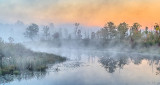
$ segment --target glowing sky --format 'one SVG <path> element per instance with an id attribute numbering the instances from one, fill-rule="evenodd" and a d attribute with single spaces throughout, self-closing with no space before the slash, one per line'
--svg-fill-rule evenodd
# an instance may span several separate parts
<path id="1" fill-rule="evenodd" d="M 14 22 L 18 20 L 24 21 L 25 23 L 29 23 L 33 22 L 38 23 L 47 23 L 51 22 L 56 23 L 70 23 L 79 22 L 86 25 L 99 26 L 103 26 L 106 22 L 111 21 L 115 22 L 117 24 L 124 21 L 132 25 L 133 22 L 137 22 L 143 25 L 144 26 L 149 26 L 154 25 L 155 22 L 159 23 L 160 21 L 160 0 L 0 0 L 0 22 Z"/>

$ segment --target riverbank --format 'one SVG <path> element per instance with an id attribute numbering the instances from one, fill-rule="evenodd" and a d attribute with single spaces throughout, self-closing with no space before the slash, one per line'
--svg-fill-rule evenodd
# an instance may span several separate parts
<path id="1" fill-rule="evenodd" d="M 0 44 L 0 75 L 4 75 L 8 74 L 17 75 L 22 73 L 26 71 L 44 71 L 48 68 L 48 64 L 53 64 L 63 62 L 67 60 L 65 59 L 67 58 L 63 57 L 49 53 L 41 52 L 35 52 L 31 50 L 24 47 L 25 46 L 21 44 L 11 43 L 6 43 L 1 41 Z"/>

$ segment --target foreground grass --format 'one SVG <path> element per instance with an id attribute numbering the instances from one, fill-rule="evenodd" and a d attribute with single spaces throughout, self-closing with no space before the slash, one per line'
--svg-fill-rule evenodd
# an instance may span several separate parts
<path id="1" fill-rule="evenodd" d="M 10 74 L 14 74 L 17 75 L 24 71 L 44 71 L 48 68 L 48 64 L 53 64 L 65 61 L 66 59 L 66 58 L 58 56 L 51 54 L 41 53 L 37 53 L 37 56 L 33 57 L 34 56 L 30 57 L 13 57 L 11 58 L 7 57 L 3 58 L 2 65 L 2 67 L 0 69 L 0 75 Z"/>
<path id="2" fill-rule="evenodd" d="M 9 43 L 5 43 L 1 41 L 0 44 L 0 75 L 13 74 L 17 75 L 23 73 L 21 72 L 30 71 L 45 71 L 48 67 L 49 64 L 52 64 L 62 62 L 66 60 L 66 58 L 52 54 L 40 52 L 35 52 L 29 49 L 26 49 L 23 45 L 19 44 Z"/>

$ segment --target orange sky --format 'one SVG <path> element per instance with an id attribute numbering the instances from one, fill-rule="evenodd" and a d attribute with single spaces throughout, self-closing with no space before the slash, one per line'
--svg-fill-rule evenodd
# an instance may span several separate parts
<path id="1" fill-rule="evenodd" d="M 20 20 L 29 23 L 33 22 L 37 23 L 41 23 L 43 24 L 51 22 L 56 23 L 71 23 L 78 22 L 85 25 L 94 26 L 103 26 L 106 22 L 111 21 L 116 22 L 114 23 L 119 24 L 121 22 L 126 22 L 130 25 L 131 25 L 135 22 L 136 22 L 140 23 L 143 27 L 148 26 L 150 27 L 154 25 L 154 23 L 160 23 L 160 10 L 159 12 L 160 7 L 159 2 L 160 4 L 160 0 L 19 0 L 0 0 L 0 10 L 2 10 L 0 14 L 0 20 L 6 22 L 15 22 L 16 20 Z"/>

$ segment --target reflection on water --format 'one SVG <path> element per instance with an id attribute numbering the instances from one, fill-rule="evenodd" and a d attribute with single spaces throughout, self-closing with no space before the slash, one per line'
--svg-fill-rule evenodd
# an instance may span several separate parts
<path id="1" fill-rule="evenodd" d="M 0 76 L 0 84 L 8 83 L 13 81 L 16 80 L 20 81 L 23 80 L 28 80 L 32 78 L 42 79 L 46 74 L 46 72 L 45 71 L 41 72 L 36 72 L 28 71 L 24 71 L 26 72 L 19 74 L 21 75 L 13 75 L 9 74 L 2 76 Z"/>
<path id="2" fill-rule="evenodd" d="M 13 85 L 54 85 L 52 84 L 59 85 L 108 85 L 136 85 L 134 84 L 141 85 L 160 85 L 160 56 L 150 56 L 138 54 L 121 53 L 97 52 L 85 52 L 76 51 L 72 52 L 68 52 L 58 53 L 69 58 L 69 60 L 63 63 L 52 66 L 45 72 L 24 72 L 23 74 L 19 75 L 11 75 L 1 76 L 0 79 L 0 84 Z"/>

